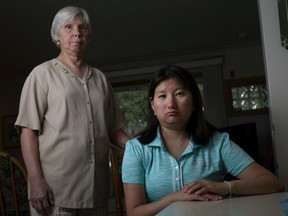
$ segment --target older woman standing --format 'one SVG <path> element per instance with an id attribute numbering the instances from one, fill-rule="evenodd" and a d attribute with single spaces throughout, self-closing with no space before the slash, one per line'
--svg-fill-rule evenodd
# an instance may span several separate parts
<path id="1" fill-rule="evenodd" d="M 29 176 L 29 198 L 31 203 L 33 215 L 107 215 L 107 204 L 109 193 L 109 176 L 108 155 L 110 143 L 123 147 L 128 138 L 121 130 L 123 126 L 119 110 L 114 98 L 114 94 L 110 85 L 101 71 L 88 65 L 83 58 L 83 54 L 87 47 L 91 32 L 89 17 L 86 11 L 77 7 L 69 6 L 62 9 L 55 15 L 51 29 L 52 40 L 61 49 L 58 57 L 36 66 L 27 78 L 22 91 L 18 116 L 15 126 L 21 135 L 21 142 L 22 152 Z"/>

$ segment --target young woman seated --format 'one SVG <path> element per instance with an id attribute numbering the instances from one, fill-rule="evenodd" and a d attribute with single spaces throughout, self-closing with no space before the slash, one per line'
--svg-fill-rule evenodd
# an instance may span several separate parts
<path id="1" fill-rule="evenodd" d="M 233 195 L 237 196 L 263 194 L 283 191 L 283 185 L 275 175 L 258 164 L 243 150 L 230 140 L 227 133 L 220 133 L 210 124 L 206 121 L 203 109 L 201 96 L 197 84 L 189 71 L 178 66 L 169 65 L 159 70 L 151 79 L 148 94 L 148 100 L 150 114 L 146 130 L 137 137 L 127 142 L 122 168 L 127 214 L 139 216 L 144 215 L 155 215 L 170 204 L 176 201 L 211 201 L 220 200 L 227 196 Z M 224 182 L 224 176 L 229 173 L 238 179 Z"/>

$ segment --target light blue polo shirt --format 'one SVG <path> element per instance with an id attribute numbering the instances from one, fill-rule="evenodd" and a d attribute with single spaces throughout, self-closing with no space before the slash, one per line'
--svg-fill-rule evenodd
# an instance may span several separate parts
<path id="1" fill-rule="evenodd" d="M 237 145 L 230 140 L 228 134 L 215 132 L 208 145 L 199 145 L 193 142 L 193 137 L 190 138 L 190 142 L 180 158 L 177 160 L 167 152 L 160 134 L 159 129 L 156 138 L 149 144 L 143 145 L 135 138 L 127 142 L 122 167 L 122 180 L 124 183 L 141 184 L 145 184 L 146 193 L 148 202 L 156 201 L 173 192 L 181 190 L 184 186 L 194 181 L 202 180 L 223 181 L 224 176 L 228 173 L 236 176 L 254 161 L 248 154 Z"/>

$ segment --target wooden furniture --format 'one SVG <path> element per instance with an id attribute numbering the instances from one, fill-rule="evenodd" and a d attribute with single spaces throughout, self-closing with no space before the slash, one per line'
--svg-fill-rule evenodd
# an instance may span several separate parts
<path id="1" fill-rule="evenodd" d="M 124 214 L 124 196 L 122 178 L 121 171 L 122 161 L 124 153 L 124 149 L 122 149 L 116 146 L 112 145 L 110 151 L 109 157 L 110 157 L 111 166 L 111 170 L 113 183 L 114 193 L 115 203 L 117 214 L 117 216 L 123 216 Z"/>
<path id="2" fill-rule="evenodd" d="M 288 198 L 288 193 L 282 192 L 284 193 L 277 193 L 264 195 L 250 196 L 236 197 L 229 199 L 229 198 L 219 201 L 209 201 L 205 202 L 199 201 L 187 201 L 175 202 L 170 205 L 160 212 L 157 216 L 188 216 L 209 216 L 207 215 L 220 216 L 226 215 L 229 216 L 254 216 L 258 215 L 265 216 L 283 216 L 285 215 L 281 207 L 280 202 L 282 198 Z"/>
<path id="3" fill-rule="evenodd" d="M 27 196 L 27 172 L 24 165 L 16 158 L 5 152 L 0 151 L 0 208 L 1 216 L 12 215 L 18 216 L 21 215 L 30 215 L 30 211 L 29 204 Z"/>

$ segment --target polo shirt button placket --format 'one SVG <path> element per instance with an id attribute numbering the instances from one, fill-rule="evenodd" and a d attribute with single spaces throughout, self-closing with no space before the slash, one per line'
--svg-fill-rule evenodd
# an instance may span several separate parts
<path id="1" fill-rule="evenodd" d="M 177 191 L 181 190 L 181 180 L 180 182 L 181 174 L 179 169 L 179 165 L 176 163 L 174 167 L 175 173 L 175 185 L 177 189 Z"/>
<path id="2" fill-rule="evenodd" d="M 175 171 L 178 176 L 179 174 L 178 168 L 179 169 L 178 165 L 175 166 Z M 179 178 L 177 177 L 174 179 L 178 182 L 179 181 Z M 177 182 L 177 186 L 178 184 Z"/>

